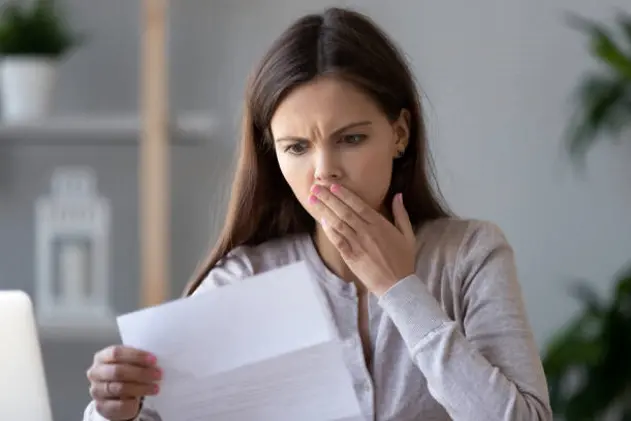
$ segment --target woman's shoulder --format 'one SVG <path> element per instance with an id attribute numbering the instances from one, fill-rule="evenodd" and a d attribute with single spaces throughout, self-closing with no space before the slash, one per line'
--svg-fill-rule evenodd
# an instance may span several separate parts
<path id="1" fill-rule="evenodd" d="M 272 239 L 256 245 L 241 245 L 230 250 L 210 271 L 200 286 L 201 290 L 223 285 L 299 261 L 303 253 L 303 245 L 306 234 L 292 234 L 280 238 Z"/>
<path id="2" fill-rule="evenodd" d="M 419 228 L 416 235 L 419 246 L 430 246 L 431 248 L 465 250 L 479 246 L 487 246 L 494 243 L 507 241 L 503 231 L 496 223 L 486 220 L 468 218 L 445 217 L 425 222 Z"/>
<path id="3" fill-rule="evenodd" d="M 462 274 L 488 262 L 489 256 L 495 254 L 512 260 L 513 251 L 503 231 L 496 223 L 486 220 L 467 218 L 446 217 L 426 222 L 417 229 L 417 267 L 426 268 L 436 274 L 440 272 L 451 274 L 450 279 L 456 279 Z"/>

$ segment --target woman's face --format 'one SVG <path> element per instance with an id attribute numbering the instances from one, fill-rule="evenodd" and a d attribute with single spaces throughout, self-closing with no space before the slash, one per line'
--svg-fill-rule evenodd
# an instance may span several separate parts
<path id="1" fill-rule="evenodd" d="M 407 146 L 409 132 L 406 111 L 392 124 L 370 97 L 347 82 L 332 78 L 320 78 L 294 90 L 279 106 L 271 121 L 271 129 L 275 145 L 276 154 L 281 171 L 296 197 L 306 210 L 310 212 L 309 197 L 311 188 L 314 184 L 326 186 L 339 183 L 354 192 L 375 210 L 384 211 L 384 199 L 390 186 L 393 162 L 399 152 Z"/>

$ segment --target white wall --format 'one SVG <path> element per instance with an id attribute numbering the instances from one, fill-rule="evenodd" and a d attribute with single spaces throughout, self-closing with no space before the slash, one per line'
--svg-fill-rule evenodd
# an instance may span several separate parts
<path id="1" fill-rule="evenodd" d="M 608 292 L 613 275 L 631 256 L 631 142 L 615 147 L 605 141 L 590 154 L 588 173 L 582 177 L 572 171 L 562 148 L 562 134 L 570 112 L 569 99 L 580 75 L 593 65 L 586 51 L 585 37 L 566 26 L 563 13 L 570 10 L 592 17 L 611 19 L 616 7 L 631 10 L 628 0 L 565 0 L 561 1 L 537 0 L 382 1 L 376 0 L 338 2 L 295 0 L 190 1 L 177 10 L 181 20 L 175 24 L 174 33 L 186 23 L 198 25 L 199 33 L 187 41 L 207 52 L 175 65 L 193 67 L 198 76 L 190 80 L 208 80 L 207 84 L 185 87 L 179 100 L 191 103 L 210 102 L 227 122 L 224 141 L 232 145 L 245 76 L 268 44 L 295 16 L 332 4 L 353 5 L 381 23 L 406 50 L 428 98 L 427 112 L 435 158 L 444 192 L 457 214 L 493 220 L 503 228 L 517 252 L 519 270 L 532 323 L 540 344 L 561 324 L 578 308 L 565 291 L 569 278 L 584 277 L 603 293 Z M 214 169 L 212 174 L 225 173 L 226 169 Z"/>

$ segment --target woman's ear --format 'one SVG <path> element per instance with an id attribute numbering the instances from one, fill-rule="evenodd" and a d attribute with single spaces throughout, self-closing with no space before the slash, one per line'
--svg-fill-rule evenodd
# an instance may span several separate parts
<path id="1" fill-rule="evenodd" d="M 394 134 L 394 157 L 397 158 L 402 157 L 407 147 L 409 142 L 410 130 L 410 112 L 406 109 L 402 109 L 399 116 L 393 124 Z"/>

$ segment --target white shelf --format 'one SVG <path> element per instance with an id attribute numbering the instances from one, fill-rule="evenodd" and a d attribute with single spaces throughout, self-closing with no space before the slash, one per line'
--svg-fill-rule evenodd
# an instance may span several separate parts
<path id="1" fill-rule="evenodd" d="M 80 145 L 100 144 L 107 145 L 126 144 L 133 145 L 139 142 L 142 122 L 138 116 L 112 115 L 78 115 L 76 116 L 67 116 L 51 117 L 50 119 L 25 123 L 13 123 L 9 124 L 0 122 L 0 146 L 6 143 L 15 145 L 26 144 L 49 145 L 65 144 Z M 211 140 L 216 133 L 218 122 L 210 113 L 186 113 L 172 119 L 171 128 L 171 143 L 176 144 L 195 144 Z"/>

